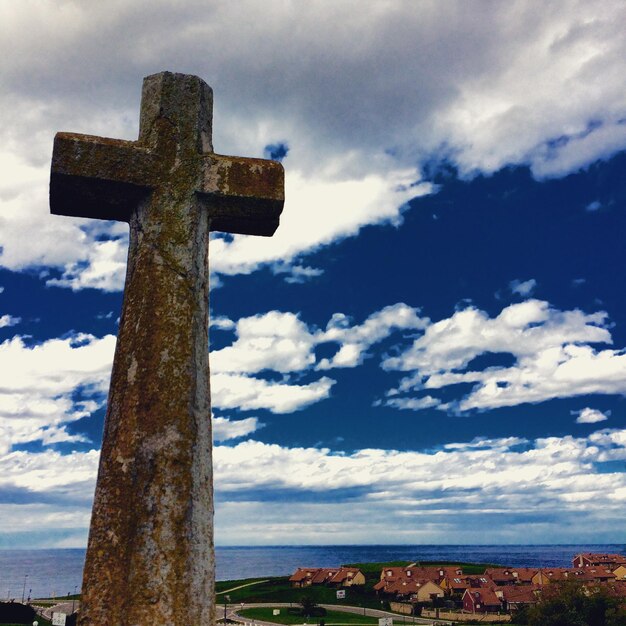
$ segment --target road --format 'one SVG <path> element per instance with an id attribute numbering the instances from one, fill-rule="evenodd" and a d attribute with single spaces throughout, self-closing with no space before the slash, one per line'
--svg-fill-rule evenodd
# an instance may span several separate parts
<path id="1" fill-rule="evenodd" d="M 69 601 L 61 602 L 50 607 L 46 607 L 45 609 L 38 611 L 42 616 L 51 621 L 53 612 L 64 613 L 69 616 L 72 612 L 72 607 L 74 610 L 78 610 L 80 603 L 78 600 L 73 601 Z"/>
<path id="2" fill-rule="evenodd" d="M 398 614 L 378 609 L 344 605 L 325 604 L 321 604 L 322 607 L 328 610 L 364 615 L 368 617 L 391 617 L 398 621 L 403 620 L 409 626 L 413 624 L 419 624 L 428 625 L 439 624 L 443 626 L 451 625 L 452 622 Z M 295 603 L 248 603 L 239 605 L 231 604 L 227 605 L 226 613 L 228 618 L 244 623 L 248 623 L 253 620 L 239 616 L 237 611 L 247 608 L 269 607 L 284 608 L 293 606 Z M 269 622 L 262 622 L 258 620 L 254 620 L 255 626 L 275 626 L 275 623 Z M 223 619 L 223 605 L 217 608 L 218 619 Z"/>

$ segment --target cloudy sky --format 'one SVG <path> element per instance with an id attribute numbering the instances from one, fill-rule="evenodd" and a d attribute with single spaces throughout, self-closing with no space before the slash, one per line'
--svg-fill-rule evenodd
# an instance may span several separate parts
<path id="1" fill-rule="evenodd" d="M 222 154 L 283 158 L 287 196 L 281 226 L 273 239 L 216 235 L 211 242 L 211 355 L 215 450 L 216 540 L 220 545 L 367 543 L 507 543 L 624 542 L 623 512 L 626 501 L 626 307 L 624 284 L 626 261 L 626 87 L 624 79 L 626 5 L 622 2 L 397 0 L 348 1 L 72 0 L 0 0 L 0 471 L 0 547 L 85 546 L 126 264 L 127 225 L 49 216 L 48 181 L 53 136 L 59 130 L 136 139 L 142 77 L 163 70 L 198 74 L 214 88 L 214 146 Z"/>

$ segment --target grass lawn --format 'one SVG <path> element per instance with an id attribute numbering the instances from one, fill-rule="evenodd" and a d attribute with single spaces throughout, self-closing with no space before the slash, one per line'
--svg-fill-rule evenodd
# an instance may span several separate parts
<path id="1" fill-rule="evenodd" d="M 376 626 L 378 625 L 378 618 L 365 616 L 357 614 L 328 610 L 325 616 L 308 618 L 301 616 L 289 614 L 284 607 L 280 607 L 281 614 L 274 616 L 272 607 L 260 607 L 247 609 L 237 612 L 243 617 L 253 620 L 257 620 L 273 622 L 280 624 L 290 625 L 307 623 L 312 625 L 319 624 L 320 620 L 324 620 L 327 626 L 342 624 Z M 394 624 L 399 626 L 403 624 L 403 620 L 394 620 Z"/>
<path id="2" fill-rule="evenodd" d="M 315 586 L 303 588 L 293 588 L 288 581 L 288 577 L 274 577 L 264 582 L 231 591 L 224 595 L 224 590 L 239 586 L 255 580 L 256 579 L 247 580 L 220 582 L 216 586 L 218 606 L 224 602 L 226 594 L 230 598 L 228 603 L 237 604 L 242 602 L 249 603 L 291 603 L 298 606 L 305 595 L 317 604 L 341 604 L 381 609 L 381 603 L 372 588 L 378 579 L 369 581 L 363 586 L 357 586 L 346 589 L 346 600 L 336 600 L 336 589 L 321 586 Z"/>

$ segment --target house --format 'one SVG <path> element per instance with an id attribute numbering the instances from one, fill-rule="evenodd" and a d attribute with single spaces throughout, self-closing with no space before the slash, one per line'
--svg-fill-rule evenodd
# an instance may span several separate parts
<path id="1" fill-rule="evenodd" d="M 381 581 L 385 580 L 389 581 L 407 579 L 425 578 L 435 580 L 439 580 L 445 576 L 445 568 L 441 567 L 421 567 L 414 565 L 404 567 L 388 567 L 381 570 L 380 579 Z"/>
<path id="2" fill-rule="evenodd" d="M 327 586 L 340 587 L 348 587 L 358 585 L 365 585 L 365 576 L 358 568 L 350 568 L 340 567 L 327 582 Z"/>
<path id="3" fill-rule="evenodd" d="M 346 587 L 365 584 L 365 576 L 358 568 L 352 568 L 341 567 L 339 568 L 298 568 L 294 574 L 288 579 L 293 587 L 304 587 L 312 585 L 325 585 L 335 587 Z"/>
<path id="4" fill-rule="evenodd" d="M 440 568 L 440 572 L 442 573 L 441 578 L 456 577 L 463 577 L 464 575 L 463 569 L 459 566 L 444 566 Z"/>
<path id="5" fill-rule="evenodd" d="M 498 612 L 502 607 L 502 603 L 493 590 L 488 588 L 471 588 L 465 590 L 462 598 L 464 611 L 471 613 L 483 613 Z"/>
<path id="6" fill-rule="evenodd" d="M 417 584 L 417 592 L 414 598 L 411 598 L 419 602 L 432 602 L 436 598 L 440 598 L 444 597 L 445 593 L 441 586 L 430 580 L 418 583 Z"/>
<path id="7" fill-rule="evenodd" d="M 588 568 L 578 569 L 567 573 L 568 578 L 571 576 L 575 576 L 584 575 L 592 581 L 602 583 L 612 581 L 616 579 L 614 572 L 605 567 L 586 567 Z"/>
<path id="8" fill-rule="evenodd" d="M 443 597 L 445 593 L 441 586 L 430 580 L 410 580 L 404 579 L 388 583 L 384 590 L 385 593 L 393 597 L 397 600 L 401 600 L 413 602 L 430 602 L 436 597 Z"/>
<path id="9" fill-rule="evenodd" d="M 531 580 L 534 585 L 542 586 L 551 582 L 564 580 L 566 577 L 565 573 L 568 569 L 564 568 L 560 568 L 547 569 L 539 569 Z"/>
<path id="10" fill-rule="evenodd" d="M 416 565 L 411 565 L 406 567 L 392 567 L 384 568 L 381 572 L 379 582 L 373 587 L 376 592 L 392 596 L 397 597 L 401 589 L 406 590 L 407 584 L 416 581 L 422 583 L 426 581 L 431 581 L 439 586 L 446 574 L 445 568 L 441 567 L 420 567 Z"/>
<path id="11" fill-rule="evenodd" d="M 471 578 L 461 575 L 457 576 L 446 576 L 440 583 L 442 588 L 449 594 L 456 594 L 460 595 L 464 593 L 466 589 L 472 588 Z"/>
<path id="12" fill-rule="evenodd" d="M 494 589 L 495 595 L 501 600 L 502 608 L 506 611 L 511 611 L 519 608 L 522 606 L 531 606 L 537 603 L 539 599 L 540 587 L 533 585 L 508 585 Z"/>
<path id="13" fill-rule="evenodd" d="M 532 579 L 539 570 L 536 568 L 520 567 L 522 568 L 516 568 L 512 570 L 512 574 L 516 579 L 518 584 L 527 585 L 532 585 Z"/>
<path id="14" fill-rule="evenodd" d="M 494 581 L 488 576 L 484 574 L 474 576 L 461 574 L 457 575 L 452 575 L 446 577 L 440 581 L 440 586 L 449 594 L 453 595 L 455 594 L 462 595 L 466 589 L 473 588 L 490 588 L 495 586 Z"/>
<path id="15" fill-rule="evenodd" d="M 615 580 L 615 575 L 609 570 L 605 568 L 587 567 L 588 568 L 570 569 L 566 569 L 563 573 L 564 580 L 575 580 L 584 583 L 603 583 Z"/>
<path id="16" fill-rule="evenodd" d="M 626 565 L 620 565 L 616 569 L 612 570 L 616 580 L 626 580 Z"/>
<path id="17" fill-rule="evenodd" d="M 308 586 L 312 584 L 312 580 L 314 576 L 318 573 L 319 569 L 317 568 L 298 568 L 294 574 L 289 578 L 289 582 L 295 587 L 299 588 Z"/>
<path id="18" fill-rule="evenodd" d="M 605 567 L 609 569 L 614 569 L 621 565 L 626 565 L 626 556 L 618 554 L 588 553 L 583 553 L 576 555 L 573 559 L 573 568 L 598 567 Z"/>
<path id="19" fill-rule="evenodd" d="M 492 579 L 494 583 L 498 586 L 515 584 L 517 582 L 517 578 L 514 574 L 512 570 L 504 568 L 489 568 L 484 571 L 485 575 Z"/>

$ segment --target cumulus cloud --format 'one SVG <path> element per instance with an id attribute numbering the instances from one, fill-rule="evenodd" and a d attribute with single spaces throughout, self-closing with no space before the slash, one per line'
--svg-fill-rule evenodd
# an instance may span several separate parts
<path id="1" fill-rule="evenodd" d="M 486 409 L 588 394 L 626 394 L 626 356 L 622 350 L 597 350 L 592 344 L 612 344 L 606 312 L 586 314 L 579 310 L 561 311 L 551 308 L 546 301 L 530 300 L 522 303 L 510 305 L 493 318 L 471 306 L 456 312 L 449 318 L 430 324 L 411 346 L 396 356 L 388 356 L 382 364 L 385 369 L 413 372 L 401 380 L 397 388 L 390 390 L 386 405 L 410 408 L 402 394 L 440 389 L 460 383 L 473 383 L 473 389 L 467 396 L 451 403 L 440 404 L 438 408 L 465 411 L 471 409 Z M 471 368 L 473 359 L 484 355 L 510 355 L 513 362 L 509 367 L 496 365 L 475 369 Z M 415 409 L 424 408 L 416 400 Z"/>
<path id="2" fill-rule="evenodd" d="M 531 441 L 515 437 L 492 439 L 478 437 L 472 441 L 453 443 L 435 451 L 363 449 L 349 454 L 321 448 L 292 448 L 251 440 L 214 448 L 217 538 L 221 543 L 241 543 L 259 525 L 267 530 L 259 535 L 266 541 L 293 536 L 300 542 L 316 542 L 336 529 L 338 542 L 349 536 L 353 529 L 362 542 L 372 542 L 384 529 L 386 537 L 410 542 L 428 538 L 434 541 L 450 540 L 479 543 L 489 538 L 509 542 L 511 526 L 523 523 L 528 540 L 598 537 L 614 540 L 626 499 L 626 472 L 600 472 L 597 465 L 609 461 L 626 460 L 626 430 L 604 429 L 585 437 L 543 438 Z M 48 530 L 68 528 L 79 529 L 87 526 L 98 461 L 98 451 L 65 455 L 49 450 L 38 453 L 19 451 L 0 457 L 1 532 L 32 528 Z M 305 529 L 297 527 L 296 520 L 306 517 L 308 521 Z"/>
<path id="3" fill-rule="evenodd" d="M 78 452 L 64 454 L 50 450 L 37 453 L 16 451 L 0 456 L 0 533 L 44 532 L 65 529 L 87 529 L 91 514 L 91 503 L 94 491 L 100 451 Z M 82 533 L 82 541 L 77 545 L 86 545 L 86 533 Z"/>
<path id="4" fill-rule="evenodd" d="M 571 413 L 577 415 L 576 423 L 581 424 L 596 423 L 608 420 L 608 419 L 611 414 L 610 410 L 605 413 L 598 410 L 587 407 L 577 412 Z"/>
<path id="5" fill-rule="evenodd" d="M 211 354 L 211 365 L 213 372 L 255 373 L 267 369 L 283 372 L 304 370 L 314 363 L 315 359 L 313 351 L 315 340 L 307 325 L 300 320 L 296 314 L 271 311 L 267 313 L 241 319 L 233 326 L 238 337 L 233 344 Z M 224 328 L 224 322 L 218 322 Z"/>
<path id="6" fill-rule="evenodd" d="M 421 180 L 416 164 L 443 158 L 457 165 L 462 175 L 494 171 L 508 164 L 529 164 L 537 176 L 561 176 L 626 148 L 625 100 L 620 78 L 626 45 L 619 26 L 626 18 L 624 3 L 607 1 L 600 16 L 594 5 L 580 0 L 546 6 L 539 14 L 521 0 L 489 6 L 489 20 L 474 7 L 460 2 L 422 2 L 418 12 L 410 0 L 364 6 L 356 17 L 351 7 L 316 0 L 297 10 L 288 3 L 243 1 L 236 4 L 172 3 L 161 0 L 115 1 L 106 5 L 59 4 L 50 0 L 24 0 L 3 5 L 0 80 L 3 86 L 0 164 L 6 175 L 0 185 L 2 266 L 17 270 L 52 265 L 62 272 L 56 283 L 74 288 L 120 289 L 123 276 L 125 237 L 117 234 L 106 244 L 74 220 L 47 216 L 47 182 L 52 136 L 58 129 L 131 139 L 136 139 L 141 77 L 165 68 L 199 74 L 215 87 L 215 146 L 222 153 L 261 156 L 267 146 L 286 143 L 287 197 L 283 223 L 274 239 L 241 237 L 213 242 L 212 260 L 217 272 L 228 274 L 254 271 L 260 264 L 291 263 L 304 269 L 284 274 L 290 280 L 302 280 L 315 273 L 298 263 L 298 256 L 341 238 L 354 235 L 366 224 L 399 223 L 406 200 L 433 190 Z"/>
<path id="7" fill-rule="evenodd" d="M 212 421 L 213 435 L 214 441 L 219 442 L 245 437 L 253 433 L 262 426 L 256 417 L 252 417 L 238 420 L 231 420 L 227 418 L 219 417 L 213 417 Z"/>
<path id="8" fill-rule="evenodd" d="M 329 397 L 330 391 L 335 381 L 327 377 L 323 377 L 311 383 L 303 384 L 275 382 L 236 374 L 217 374 L 211 376 L 211 397 L 214 407 L 222 409 L 229 409 L 252 410 L 265 409 L 281 414 L 292 412 Z"/>
<path id="9" fill-rule="evenodd" d="M 0 316 L 0 328 L 8 327 L 16 325 L 21 322 L 21 318 L 12 316 L 8 314 Z"/>
<path id="10" fill-rule="evenodd" d="M 385 338 L 395 331 L 410 330 L 422 330 L 428 325 L 429 319 L 419 317 L 419 311 L 403 303 L 399 303 L 384 308 L 368 317 L 363 324 L 352 326 L 348 317 L 340 313 L 334 314 L 324 331 L 317 336 L 318 343 L 335 342 L 340 343 L 340 349 L 331 359 L 325 358 L 318 363 L 317 368 L 321 370 L 342 367 L 353 367 L 361 363 L 365 352 L 369 347 Z"/>
<path id="11" fill-rule="evenodd" d="M 506 541 L 512 524 L 523 523 L 530 539 L 568 537 L 593 536 L 585 530 L 592 523 L 595 536 L 613 537 L 626 495 L 626 473 L 598 473 L 594 464 L 610 458 L 626 458 L 624 431 L 606 430 L 587 438 L 547 438 L 529 442 L 521 438 L 480 439 L 467 443 L 452 444 L 437 452 L 362 450 L 349 455 L 330 452 L 326 449 L 301 448 L 293 449 L 251 441 L 216 451 L 216 475 L 222 489 L 230 494 L 241 493 L 234 501 L 218 505 L 216 522 L 228 525 L 227 538 L 234 541 L 245 532 L 250 532 L 250 518 L 247 514 L 245 528 L 237 522 L 235 511 L 264 515 L 258 493 L 276 492 L 268 518 L 262 517 L 272 536 L 286 532 L 295 521 L 294 510 L 310 519 L 306 529 L 297 532 L 298 540 L 313 541 L 336 529 L 338 542 L 346 535 L 341 520 L 349 519 L 363 541 L 370 541 L 384 530 L 385 536 L 415 541 L 430 538 L 435 541 L 451 537 L 456 540 L 480 542 L 488 537 Z M 309 492 L 321 500 L 316 506 L 308 503 L 316 501 L 296 495 Z M 282 491 L 289 493 L 290 514 L 282 504 Z M 581 516 L 580 503 L 585 502 L 585 514 Z M 603 502 L 603 507 L 595 507 L 593 502 Z M 323 507 L 326 514 L 313 513 Z M 419 515 L 420 525 L 413 523 Z"/>
<path id="12" fill-rule="evenodd" d="M 392 172 L 388 164 L 380 163 L 382 173 L 370 173 L 362 178 L 355 179 L 352 174 L 332 173 L 330 180 L 306 178 L 297 171 L 287 171 L 285 193 L 287 198 L 279 229 L 272 238 L 244 236 L 235 236 L 232 240 L 216 239 L 211 242 L 212 266 L 215 272 L 226 274 L 248 273 L 257 268 L 260 263 L 280 263 L 279 267 L 304 252 L 309 252 L 338 239 L 357 234 L 362 225 L 374 223 L 401 223 L 401 209 L 409 199 L 430 192 L 430 185 L 410 186 L 417 176 L 414 170 Z M 309 271 L 296 270 L 296 276 L 303 279 L 306 274 L 315 275 Z M 341 207 L 339 214 L 336 207 Z"/>
<path id="13" fill-rule="evenodd" d="M 311 370 L 329 370 L 335 368 L 355 367 L 361 364 L 371 346 L 398 331 L 423 329 L 429 322 L 419 316 L 418 311 L 400 302 L 372 314 L 361 324 L 352 324 L 348 317 L 340 313 L 334 314 L 324 330 L 310 327 L 292 312 L 272 311 L 241 319 L 236 322 L 220 317 L 212 324 L 221 330 L 234 331 L 236 338 L 230 345 L 211 353 L 213 406 L 226 409 L 234 408 L 251 409 L 267 408 L 277 413 L 287 413 L 328 397 L 335 380 L 325 377 L 304 385 L 295 383 L 290 374 Z M 315 347 L 322 344 L 339 344 L 333 357 L 316 360 Z M 252 376 L 267 370 L 285 374 L 283 381 L 274 382 Z"/>
<path id="14" fill-rule="evenodd" d="M 51 278 L 46 282 L 50 285 L 68 287 L 75 291 L 86 288 L 99 289 L 103 291 L 118 291 L 123 289 L 126 272 L 126 264 L 128 248 L 128 240 L 126 236 L 105 241 L 92 241 L 86 251 L 86 258 L 76 262 L 66 263 L 61 278 Z"/>
<path id="15" fill-rule="evenodd" d="M 612 343 L 605 312 L 557 311 L 546 302 L 531 300 L 506 307 L 495 319 L 471 306 L 455 312 L 450 318 L 434 322 L 420 315 L 419 310 L 402 303 L 383 308 L 357 324 L 341 313 L 333 314 L 325 329 L 309 326 L 294 313 L 273 311 L 233 321 L 223 317 L 213 319 L 213 326 L 234 335 L 232 343 L 211 353 L 212 406 L 217 410 L 268 411 L 278 414 L 292 413 L 329 397 L 336 381 L 326 376 L 314 377 L 317 371 L 360 366 L 373 345 L 396 333 L 399 351 L 381 361 L 384 369 L 409 373 L 376 404 L 414 411 L 432 408 L 454 411 L 493 408 L 594 393 L 626 393 L 626 356 L 620 350 L 593 348 L 593 344 Z M 0 364 L 6 372 L 0 390 L 0 427 L 4 451 L 19 443 L 41 441 L 44 445 L 81 440 L 79 435 L 69 435 L 65 425 L 97 410 L 104 404 L 115 342 L 114 336 L 77 335 L 63 339 L 54 339 L 29 347 L 19 335 L 0 344 Z M 259 427 L 255 417 L 232 422 L 220 416 L 216 429 L 216 440 L 249 435 Z M 468 395 L 443 403 L 434 391 L 460 383 L 474 384 Z M 472 368 L 472 362 L 477 356 L 509 354 L 512 365 Z M 320 345 L 338 345 L 335 355 L 317 360 L 315 348 Z M 592 421 L 588 411 L 578 416 L 578 422 Z"/>
<path id="16" fill-rule="evenodd" d="M 524 298 L 530 296 L 535 289 L 537 285 L 537 281 L 534 279 L 530 279 L 526 281 L 520 281 L 516 279 L 511 282 L 510 285 L 511 292 L 519 295 Z"/>
<path id="17" fill-rule="evenodd" d="M 93 336 L 83 334 L 64 339 L 52 339 L 30 348 L 21 337 L 15 337 L 0 344 L 0 368 L 3 374 L 0 384 L 0 449 L 6 453 L 13 445 L 40 440 L 46 445 L 59 442 L 83 441 L 83 437 L 69 434 L 66 429 L 67 424 L 90 414 L 105 402 L 115 342 L 115 337 L 108 335 L 100 339 Z"/>
<path id="18" fill-rule="evenodd" d="M 303 383 L 302 376 L 304 372 L 335 367 L 354 367 L 361 363 L 368 348 L 398 330 L 421 328 L 426 324 L 412 308 L 400 303 L 374 313 L 361 324 L 353 325 L 341 314 L 335 314 L 324 331 L 310 327 L 294 313 L 273 311 L 233 321 L 219 316 L 212 320 L 213 327 L 236 335 L 232 343 L 210 354 L 212 406 L 219 410 L 266 410 L 279 414 L 294 412 L 329 397 L 335 381 L 325 375 Z M 61 339 L 53 339 L 29 346 L 22 337 L 16 336 L 0 344 L 0 366 L 5 374 L 0 385 L 0 441 L 4 452 L 16 444 L 40 440 L 45 445 L 61 442 L 83 441 L 80 435 L 70 435 L 66 428 L 68 423 L 89 415 L 104 405 L 115 346 L 115 336 L 99 338 L 84 333 Z M 218 417 L 216 424 L 216 439 L 221 440 L 248 435 L 259 427 L 255 417 L 234 422 Z M 316 362 L 315 347 L 322 343 L 340 344 L 334 357 Z M 283 375 L 279 380 L 263 377 L 267 371 Z M 16 319 L 4 315 L 5 326 Z"/>

